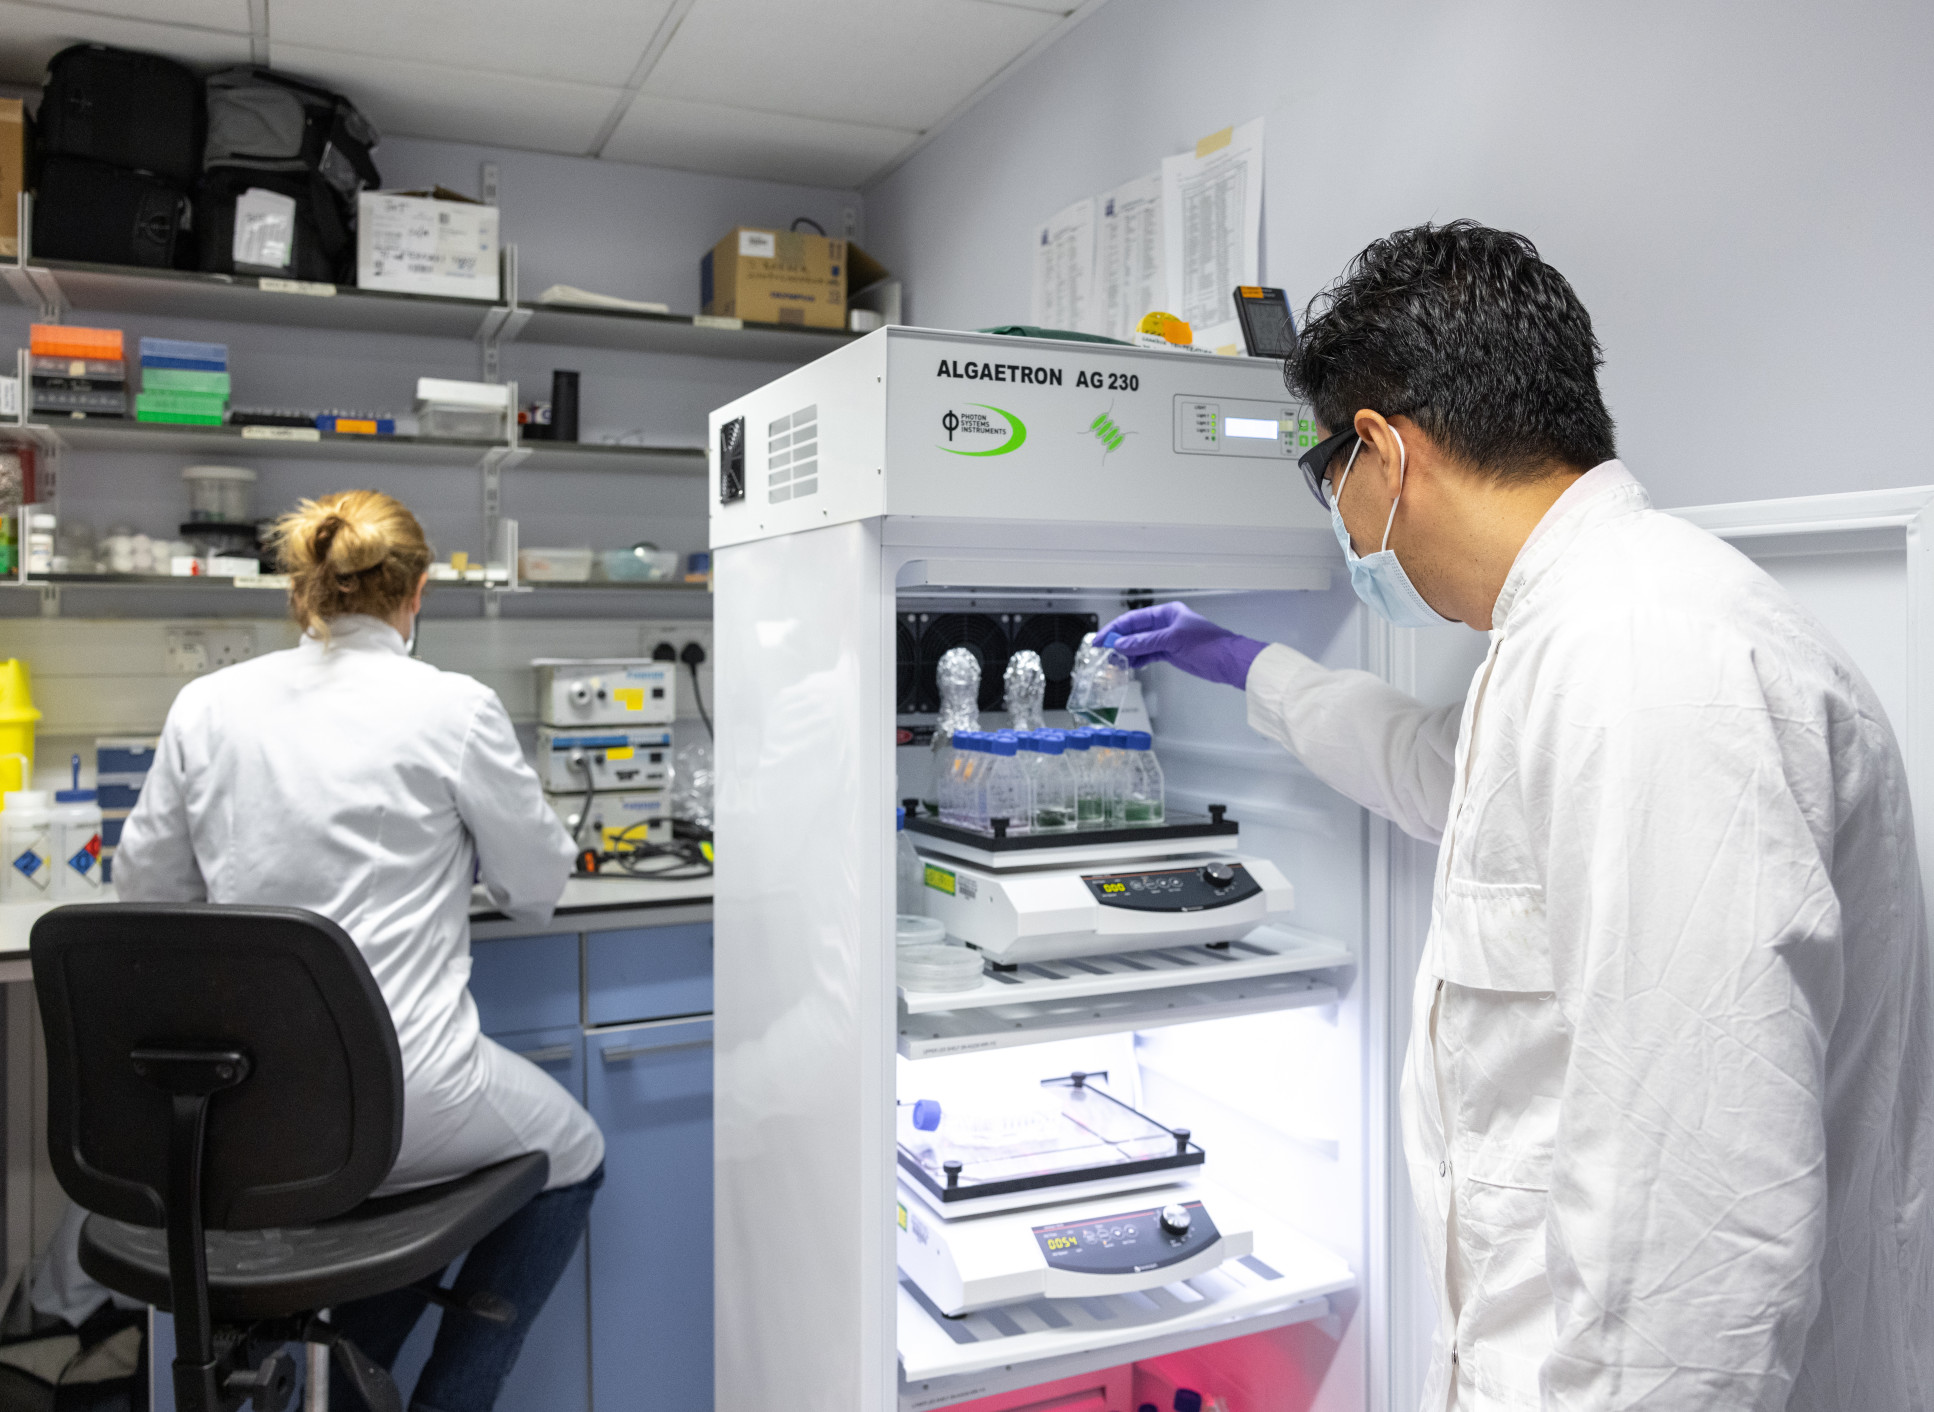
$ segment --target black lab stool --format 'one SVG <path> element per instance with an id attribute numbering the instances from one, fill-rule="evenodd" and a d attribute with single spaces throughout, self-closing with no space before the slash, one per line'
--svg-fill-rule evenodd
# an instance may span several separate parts
<path id="1" fill-rule="evenodd" d="M 332 1306 L 414 1285 L 448 1308 L 460 1306 L 433 1283 L 438 1273 L 522 1206 L 546 1184 L 547 1158 L 533 1153 L 406 1195 L 369 1199 L 398 1154 L 404 1105 L 401 1057 L 388 1009 L 359 950 L 334 922 L 297 908 L 107 904 L 57 908 L 35 923 L 30 954 L 49 1056 L 48 1133 L 51 1164 L 65 1192 L 90 1214 L 82 1229 L 80 1265 L 106 1287 L 175 1314 L 173 1381 L 178 1412 L 230 1412 L 251 1400 L 259 1412 L 281 1412 L 293 1390 L 294 1364 L 281 1345 L 296 1341 L 332 1350 L 335 1366 L 376 1412 L 400 1412 L 393 1382 L 318 1315 Z M 459 1308 L 464 1316 L 507 1321 L 515 1316 L 502 1301 L 484 1295 Z"/>

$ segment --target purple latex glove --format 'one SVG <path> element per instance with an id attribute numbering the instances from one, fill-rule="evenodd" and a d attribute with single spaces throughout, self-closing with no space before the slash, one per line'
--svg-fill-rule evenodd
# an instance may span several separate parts
<path id="1" fill-rule="evenodd" d="M 1152 662 L 1168 662 L 1197 677 L 1243 689 L 1253 660 L 1267 644 L 1225 630 L 1179 603 L 1173 602 L 1127 612 L 1109 623 L 1096 640 L 1099 645 L 1116 648 L 1137 668 Z"/>

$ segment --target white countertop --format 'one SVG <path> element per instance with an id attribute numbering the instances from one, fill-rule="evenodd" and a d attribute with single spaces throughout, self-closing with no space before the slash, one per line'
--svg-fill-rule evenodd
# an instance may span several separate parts
<path id="1" fill-rule="evenodd" d="M 705 904 L 711 901 L 714 880 L 665 881 L 619 876 L 572 878 L 567 883 L 554 915 L 561 918 L 592 913 L 670 905 L 676 903 Z M 32 927 L 39 917 L 59 904 L 52 903 L 0 904 L 0 957 L 27 953 Z M 503 919 L 480 889 L 473 893 L 472 918 L 482 921 Z M 103 890 L 101 901 L 116 901 L 112 887 Z"/>

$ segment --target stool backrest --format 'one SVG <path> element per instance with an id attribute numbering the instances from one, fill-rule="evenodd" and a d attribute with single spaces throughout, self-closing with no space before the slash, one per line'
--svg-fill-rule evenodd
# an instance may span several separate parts
<path id="1" fill-rule="evenodd" d="M 170 1095 L 136 1070 L 135 1051 L 237 1051 L 246 1057 L 243 1080 L 207 1099 L 200 1202 L 206 1228 L 237 1229 L 306 1225 L 343 1213 L 361 1202 L 388 1174 L 400 1146 L 403 1112 L 402 1064 L 388 1008 L 358 948 L 338 925 L 304 909 L 198 904 L 93 904 L 58 908 L 36 921 L 30 952 L 49 1066 L 48 1133 L 51 1163 L 66 1194 L 91 1212 L 142 1225 L 165 1226 L 172 1108 Z"/>

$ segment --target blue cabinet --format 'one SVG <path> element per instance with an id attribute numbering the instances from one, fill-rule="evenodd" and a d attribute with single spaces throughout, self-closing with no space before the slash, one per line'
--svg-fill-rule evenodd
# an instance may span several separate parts
<path id="1" fill-rule="evenodd" d="M 648 1408 L 709 1409 L 713 1404 L 712 1291 L 712 1023 L 709 1016 L 590 1033 L 587 1037 L 586 1104 L 606 1136 L 607 1181 L 590 1216 L 591 1368 L 593 1406 L 600 1412 L 631 1412 Z"/>
<path id="2" fill-rule="evenodd" d="M 712 959 L 713 929 L 710 922 L 589 934 L 585 949 L 586 1018 L 591 1026 L 617 1025 L 676 1016 L 709 1015 L 713 1007 Z"/>
<path id="3" fill-rule="evenodd" d="M 472 966 L 469 987 L 476 1004 L 483 1033 L 494 1037 L 565 1026 L 576 1027 L 581 1019 L 581 1000 L 578 934 L 571 933 L 473 942 Z"/>

